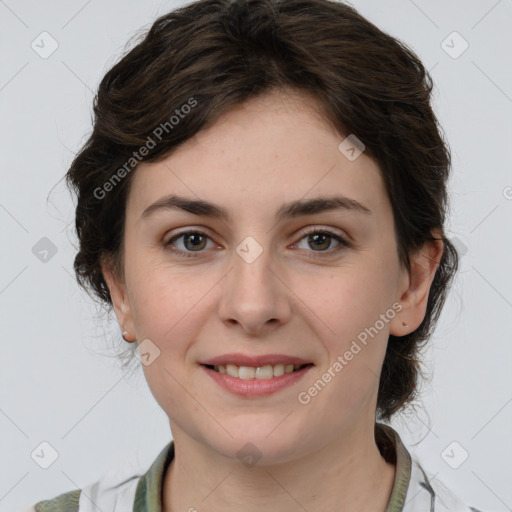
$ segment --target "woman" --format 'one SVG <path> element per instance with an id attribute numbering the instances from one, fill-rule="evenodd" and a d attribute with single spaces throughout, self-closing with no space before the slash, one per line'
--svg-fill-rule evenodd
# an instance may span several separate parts
<path id="1" fill-rule="evenodd" d="M 31 511 L 256 511 L 271 506 L 273 511 L 473 511 L 440 483 L 429 478 L 387 422 L 415 398 L 421 345 L 430 339 L 457 268 L 457 252 L 444 233 L 450 154 L 430 105 L 431 79 L 420 61 L 405 45 L 379 30 L 347 5 L 327 0 L 199 0 L 158 18 L 144 38 L 103 77 L 94 105 L 94 131 L 67 171 L 68 184 L 77 193 L 76 224 L 80 247 L 74 264 L 79 283 L 114 309 L 123 337 L 140 361 L 152 393 L 169 418 L 172 439 L 144 475 L 108 474 L 92 485 L 37 503 Z"/>

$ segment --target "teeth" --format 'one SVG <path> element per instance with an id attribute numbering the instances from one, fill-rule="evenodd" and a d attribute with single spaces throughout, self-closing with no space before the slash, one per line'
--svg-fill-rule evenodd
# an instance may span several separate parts
<path id="1" fill-rule="evenodd" d="M 243 379 L 256 379 L 265 380 L 280 376 L 286 373 L 291 373 L 295 370 L 299 369 L 303 365 L 296 365 L 290 364 L 286 365 L 282 364 L 272 365 L 267 365 L 260 367 L 237 366 L 233 364 L 229 364 L 223 365 L 214 366 L 214 370 L 215 370 L 222 374 L 226 374 L 232 377 Z"/>
<path id="2" fill-rule="evenodd" d="M 234 377 L 239 377 L 239 370 L 237 366 L 231 364 L 227 364 L 229 365 L 226 365 L 226 372 L 229 376 Z"/>
<path id="3" fill-rule="evenodd" d="M 262 367 L 257 367 L 254 372 L 254 377 L 257 379 L 269 379 L 273 377 L 274 376 L 273 372 L 273 368 L 271 365 L 267 365 Z M 240 372 L 243 371 L 241 367 Z"/>
<path id="4" fill-rule="evenodd" d="M 254 379 L 256 370 L 254 369 L 256 368 L 248 367 L 243 367 L 243 366 L 238 368 L 238 377 L 241 379 Z"/>

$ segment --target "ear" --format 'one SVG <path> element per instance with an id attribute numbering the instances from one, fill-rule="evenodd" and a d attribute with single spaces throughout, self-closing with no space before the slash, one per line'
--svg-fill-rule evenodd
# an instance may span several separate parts
<path id="1" fill-rule="evenodd" d="M 411 264 L 411 268 L 410 273 L 404 268 L 399 301 L 403 307 L 392 321 L 390 327 L 390 333 L 395 336 L 403 336 L 417 329 L 424 319 L 426 311 L 430 289 L 443 254 L 444 246 L 442 239 L 442 230 L 436 229 L 431 232 L 435 240 L 427 241 L 422 248 L 416 251 L 410 258 Z"/>
<path id="2" fill-rule="evenodd" d="M 133 321 L 131 305 L 124 281 L 124 279 L 119 276 L 111 257 L 106 256 L 101 259 L 101 266 L 103 275 L 108 287 L 112 301 L 117 320 L 120 326 L 120 330 L 128 333 L 122 337 L 128 342 L 132 342 L 136 341 L 135 330 Z"/>

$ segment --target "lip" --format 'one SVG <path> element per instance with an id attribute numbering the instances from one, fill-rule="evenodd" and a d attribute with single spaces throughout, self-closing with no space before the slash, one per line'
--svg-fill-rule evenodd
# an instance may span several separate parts
<path id="1" fill-rule="evenodd" d="M 259 367 L 267 365 L 288 364 L 299 365 L 312 364 L 312 361 L 297 357 L 280 354 L 270 354 L 258 356 L 252 356 L 236 353 L 222 355 L 206 360 L 200 362 L 201 365 L 210 365 L 214 366 L 232 364 L 239 366 Z"/>
<path id="2" fill-rule="evenodd" d="M 242 379 L 230 376 L 226 374 L 222 374 L 201 364 L 200 368 L 207 373 L 210 378 L 225 390 L 233 394 L 247 398 L 267 396 L 291 386 L 301 380 L 314 365 L 312 364 L 294 372 L 269 379 Z M 299 364 L 308 364 L 307 363 L 297 363 Z"/>

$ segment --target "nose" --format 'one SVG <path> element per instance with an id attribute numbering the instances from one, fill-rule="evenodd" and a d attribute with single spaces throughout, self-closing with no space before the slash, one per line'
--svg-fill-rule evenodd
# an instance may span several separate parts
<path id="1" fill-rule="evenodd" d="M 254 252 L 254 246 L 248 245 L 239 247 L 233 254 L 233 265 L 223 281 L 223 288 L 218 311 L 222 321 L 230 326 L 239 325 L 247 334 L 264 334 L 265 331 L 272 330 L 289 321 L 291 314 L 291 293 L 285 283 L 285 277 L 273 260 L 269 250 L 265 249 Z"/>

